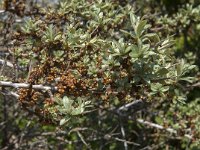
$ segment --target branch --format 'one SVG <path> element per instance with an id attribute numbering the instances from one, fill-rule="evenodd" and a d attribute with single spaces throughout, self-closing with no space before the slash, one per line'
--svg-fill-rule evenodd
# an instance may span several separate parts
<path id="1" fill-rule="evenodd" d="M 126 111 L 131 108 L 133 108 L 140 107 L 144 105 L 144 101 L 142 100 L 138 100 L 134 101 L 130 103 L 124 105 L 119 108 L 118 107 L 118 111 Z"/>
<path id="2" fill-rule="evenodd" d="M 11 91 L 12 92 L 8 92 L 8 95 L 10 95 L 16 98 L 17 100 L 19 97 L 20 96 L 16 93 Z"/>
<path id="3" fill-rule="evenodd" d="M 128 150 L 128 145 L 126 141 L 126 135 L 124 127 L 122 122 L 120 118 L 120 124 L 121 128 L 119 129 L 121 129 L 121 133 L 125 141 L 124 142 L 124 149 L 127 150 Z"/>
<path id="4" fill-rule="evenodd" d="M 125 143 L 123 142 L 126 142 L 128 144 L 138 146 L 142 146 L 140 144 L 130 141 L 129 141 L 115 137 L 113 139 L 117 141 Z"/>
<path id="5" fill-rule="evenodd" d="M 44 90 L 53 90 L 51 89 L 57 90 L 57 87 L 51 86 L 46 86 L 39 84 L 41 85 L 33 85 L 26 83 L 14 83 L 6 81 L 0 81 L 0 86 L 8 87 L 19 88 L 30 88 L 30 85 L 33 89 Z"/>
<path id="6" fill-rule="evenodd" d="M 4 10 L 0 10 L 0 13 L 4 13 L 6 11 Z"/>
<path id="7" fill-rule="evenodd" d="M 6 60 L 0 59 L 0 65 L 4 65 L 8 67 L 14 68 L 15 66 L 12 62 Z M 25 69 L 27 68 L 25 66 L 19 66 L 17 65 L 17 68 L 23 71 Z M 1 53 L 0 54 L 1 55 Z M 1 51 L 0 51 L 1 52 Z"/>
<path id="8" fill-rule="evenodd" d="M 81 140 L 84 144 L 84 146 L 85 144 L 87 148 L 91 150 L 91 148 L 89 144 L 87 143 L 86 142 L 82 134 L 78 131 L 77 130 L 77 134 Z"/>
<path id="9" fill-rule="evenodd" d="M 116 110 L 117 114 L 122 115 L 123 117 L 123 113 L 124 113 L 130 110 L 131 109 L 132 111 L 133 109 L 135 113 L 136 112 L 143 109 L 144 107 L 145 109 L 145 102 L 143 100 L 139 99 L 140 100 L 136 100 L 124 105 L 120 107 Z"/>
<path id="10" fill-rule="evenodd" d="M 19 97 L 20 96 L 16 93 L 11 91 L 9 91 L 5 89 L 0 92 L 5 95 L 10 95 L 16 98 L 17 100 Z"/>
<path id="11" fill-rule="evenodd" d="M 196 83 L 190 86 L 193 87 L 200 87 L 200 82 L 198 82 Z"/>
<path id="12" fill-rule="evenodd" d="M 121 139 L 117 137 L 115 137 L 110 134 L 105 134 L 104 137 L 104 139 L 109 140 L 111 139 L 121 142 L 128 144 L 138 146 L 142 146 L 138 143 L 134 143 L 136 142 L 129 141 L 122 139 Z"/>
<path id="13" fill-rule="evenodd" d="M 14 66 L 11 62 L 0 59 L 0 65 L 5 65 L 9 67 L 13 68 Z"/>
<path id="14" fill-rule="evenodd" d="M 165 130 L 170 133 L 177 134 L 177 130 L 176 130 L 172 128 L 166 128 L 160 125 L 150 122 L 146 121 L 142 119 L 137 119 L 137 123 L 138 122 L 144 125 L 148 125 L 148 126 L 163 130 Z M 192 139 L 192 135 L 187 134 L 183 135 L 189 139 Z"/>

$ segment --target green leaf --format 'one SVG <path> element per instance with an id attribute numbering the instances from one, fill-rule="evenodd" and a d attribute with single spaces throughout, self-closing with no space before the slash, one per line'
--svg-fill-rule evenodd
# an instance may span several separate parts
<path id="1" fill-rule="evenodd" d="M 124 53 L 126 54 L 130 52 L 133 47 L 131 46 L 129 46 L 126 48 Z"/>
<path id="2" fill-rule="evenodd" d="M 57 34 L 54 39 L 55 40 L 61 40 L 62 36 L 61 34 Z"/>
<path id="3" fill-rule="evenodd" d="M 165 75 L 169 72 L 168 69 L 164 68 L 159 69 L 156 73 L 157 75 L 161 75 L 161 76 Z"/>
<path id="4" fill-rule="evenodd" d="M 103 17 L 103 12 L 100 12 L 99 14 L 99 18 L 102 19 Z"/>
<path id="5" fill-rule="evenodd" d="M 182 59 L 179 64 L 176 65 L 176 72 L 178 77 L 182 75 L 183 74 L 184 66 L 184 60 Z"/>
<path id="6" fill-rule="evenodd" d="M 162 84 L 158 83 L 152 83 L 151 86 L 151 90 L 155 92 L 159 91 L 162 86 Z"/>
<path id="7" fill-rule="evenodd" d="M 188 68 L 188 70 L 191 70 L 197 67 L 196 65 L 190 65 Z"/>
<path id="8" fill-rule="evenodd" d="M 192 83 L 197 79 L 194 77 L 184 77 L 179 79 L 179 80 L 188 81 L 186 82 Z"/>
<path id="9" fill-rule="evenodd" d="M 139 48 L 135 45 L 133 45 L 132 48 L 131 52 L 129 54 L 130 57 L 134 58 L 138 58 L 140 55 Z"/>
<path id="10" fill-rule="evenodd" d="M 64 125 L 66 123 L 71 119 L 69 118 L 70 119 L 63 118 L 62 120 L 61 118 L 59 125 L 60 123 L 60 126 Z"/>
<path id="11" fill-rule="evenodd" d="M 149 50 L 150 48 L 150 44 L 145 44 L 143 45 L 142 46 L 142 52 L 145 52 Z"/>
<path id="12" fill-rule="evenodd" d="M 53 53 L 56 58 L 60 58 L 64 53 L 64 51 L 59 50 L 57 51 L 53 51 Z"/>
<path id="13" fill-rule="evenodd" d="M 84 104 L 85 106 L 91 104 L 91 101 L 88 101 L 84 102 Z"/>
<path id="14" fill-rule="evenodd" d="M 72 106 L 73 100 L 71 100 L 66 96 L 64 97 L 63 98 L 63 104 L 65 108 L 65 109 L 70 110 L 72 109 Z"/>
<path id="15" fill-rule="evenodd" d="M 135 14 L 134 16 L 133 12 L 131 12 L 130 15 L 131 24 L 133 28 L 135 27 L 136 23 L 137 20 Z"/>
<path id="16" fill-rule="evenodd" d="M 79 107 L 73 109 L 71 113 L 71 115 L 79 115 L 83 113 L 84 111 L 84 107 L 79 106 Z"/>
<path id="17" fill-rule="evenodd" d="M 158 50 L 161 50 L 166 49 L 172 46 L 172 44 L 173 46 L 175 42 L 176 41 L 167 39 L 160 45 L 162 46 L 158 47 Z"/>
<path id="18" fill-rule="evenodd" d="M 129 35 L 133 38 L 136 38 L 134 32 L 133 34 L 130 30 L 130 32 L 120 29 L 121 32 L 125 34 Z"/>
<path id="19" fill-rule="evenodd" d="M 155 120 L 158 124 L 162 124 L 163 123 L 163 119 L 161 117 L 157 116 L 156 118 L 155 116 Z"/>
<path id="20" fill-rule="evenodd" d="M 149 33 L 145 35 L 144 34 L 144 39 L 145 37 L 152 41 L 156 42 L 156 43 L 160 42 L 160 38 L 159 38 L 158 34 L 154 33 Z"/>
<path id="21" fill-rule="evenodd" d="M 169 86 L 163 86 L 160 90 L 160 91 L 165 92 L 169 90 Z"/>
<path id="22" fill-rule="evenodd" d="M 49 40 L 49 41 L 53 41 L 54 39 L 54 29 L 53 31 L 54 27 L 52 24 L 47 28 L 47 36 Z"/>
<path id="23" fill-rule="evenodd" d="M 136 24 L 135 31 L 137 37 L 140 37 L 142 33 L 144 30 L 145 26 L 147 23 L 147 21 L 145 20 L 140 20 L 142 21 L 138 21 L 140 22 Z"/>

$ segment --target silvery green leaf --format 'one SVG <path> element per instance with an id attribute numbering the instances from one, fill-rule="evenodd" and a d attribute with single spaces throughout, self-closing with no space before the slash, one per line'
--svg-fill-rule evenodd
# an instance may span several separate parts
<path id="1" fill-rule="evenodd" d="M 169 86 L 163 86 L 160 90 L 160 91 L 165 92 L 169 90 Z"/>
<path id="2" fill-rule="evenodd" d="M 122 29 L 120 29 L 120 31 L 126 34 L 131 36 L 132 38 L 136 38 L 134 33 L 130 32 L 132 31 L 129 32 Z"/>
<path id="3" fill-rule="evenodd" d="M 58 108 L 59 112 L 62 114 L 70 113 L 72 111 L 70 110 L 69 112 L 69 109 Z"/>
<path id="4" fill-rule="evenodd" d="M 158 83 L 152 83 L 151 86 L 151 90 L 155 92 L 159 91 L 159 90 L 162 86 L 162 84 Z"/>
<path id="5" fill-rule="evenodd" d="M 188 68 L 188 70 L 191 70 L 197 67 L 196 65 L 190 65 Z"/>
<path id="6" fill-rule="evenodd" d="M 138 22 L 135 27 L 135 32 L 137 37 L 140 37 L 142 33 L 144 30 L 144 28 L 147 22 L 146 20 L 142 20 Z"/>
<path id="7" fill-rule="evenodd" d="M 61 34 L 57 34 L 54 39 L 55 40 L 61 40 L 62 35 Z"/>
<path id="8" fill-rule="evenodd" d="M 48 40 L 49 38 L 49 41 L 53 41 L 54 40 L 53 36 L 54 38 L 54 29 L 53 31 L 54 26 L 52 24 L 47 28 L 46 35 Z"/>
<path id="9" fill-rule="evenodd" d="M 161 50 L 166 49 L 172 46 L 172 44 L 173 46 L 175 42 L 176 41 L 167 39 L 160 45 L 162 46 L 158 47 L 158 50 Z"/>
<path id="10" fill-rule="evenodd" d="M 97 38 L 94 38 L 90 40 L 91 45 L 92 44 L 96 42 L 97 40 Z"/>
<path id="11" fill-rule="evenodd" d="M 129 54 L 130 57 L 135 58 L 136 58 L 140 57 L 140 53 L 137 51 L 131 51 Z"/>
<path id="12" fill-rule="evenodd" d="M 63 104 L 66 109 L 71 109 L 73 101 L 74 100 L 70 100 L 66 95 L 64 98 L 63 96 Z"/>
<path id="13" fill-rule="evenodd" d="M 155 43 L 160 42 L 160 38 L 159 38 L 158 34 L 154 33 L 149 33 L 143 36 L 146 37 L 152 41 L 157 42 Z"/>
<path id="14" fill-rule="evenodd" d="M 91 101 L 86 101 L 85 100 L 84 105 L 88 105 L 91 104 Z"/>
<path id="15" fill-rule="evenodd" d="M 131 12 L 130 15 L 131 24 L 133 28 L 134 28 L 137 20 L 135 14 L 134 16 L 133 12 Z"/>
<path id="16" fill-rule="evenodd" d="M 126 54 L 131 51 L 132 47 L 133 46 L 128 46 L 125 50 L 125 54 Z"/>
<path id="17" fill-rule="evenodd" d="M 186 82 L 192 83 L 197 79 L 194 77 L 184 77 L 179 79 L 179 80 L 188 81 Z"/>
<path id="18" fill-rule="evenodd" d="M 79 107 L 81 106 L 78 107 L 73 109 L 71 113 L 71 115 L 79 115 L 83 113 L 84 111 L 84 107 Z"/>
<path id="19" fill-rule="evenodd" d="M 149 50 L 150 48 L 150 44 L 145 44 L 143 45 L 142 46 L 142 51 L 144 52 Z"/>
<path id="20" fill-rule="evenodd" d="M 113 19 L 109 18 L 102 21 L 105 23 L 105 24 L 112 20 Z"/>
<path id="21" fill-rule="evenodd" d="M 133 45 L 132 48 L 131 52 L 129 54 L 130 57 L 134 58 L 138 58 L 140 55 L 139 48 L 135 45 Z"/>
<path id="22" fill-rule="evenodd" d="M 176 70 L 177 76 L 181 76 L 183 74 L 184 68 L 184 60 L 182 59 L 179 64 L 176 65 Z"/>
<path id="23" fill-rule="evenodd" d="M 79 106 L 82 106 L 80 105 L 84 104 L 82 98 L 80 97 L 77 98 Z"/>
<path id="24" fill-rule="evenodd" d="M 64 125 L 66 123 L 71 119 L 69 118 L 70 119 L 63 118 L 62 120 L 61 118 L 59 125 L 60 123 L 60 126 Z"/>
<path id="25" fill-rule="evenodd" d="M 149 57 L 147 56 L 152 56 L 157 54 L 153 51 L 147 51 L 145 54 L 144 58 L 148 58 Z M 147 57 L 145 57 L 146 55 Z"/>

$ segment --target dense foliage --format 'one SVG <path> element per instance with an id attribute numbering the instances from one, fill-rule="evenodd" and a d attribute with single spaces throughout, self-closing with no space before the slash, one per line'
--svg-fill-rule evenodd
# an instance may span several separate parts
<path id="1" fill-rule="evenodd" d="M 44 1 L 40 2 L 21 0 L 4 0 L 1 5 L 2 9 L 0 16 L 1 44 L 2 49 L 1 64 L 1 104 L 2 115 L 0 116 L 2 129 L 0 139 L 2 149 L 54 149 L 58 147 L 62 149 L 193 149 L 199 149 L 200 140 L 199 107 L 200 100 L 199 87 L 199 67 L 200 63 L 198 59 L 200 46 L 198 40 L 200 36 L 200 6 L 197 1 L 168 1 L 162 0 L 158 1 L 150 0 L 143 1 L 89 0 L 76 0 L 53 2 Z"/>

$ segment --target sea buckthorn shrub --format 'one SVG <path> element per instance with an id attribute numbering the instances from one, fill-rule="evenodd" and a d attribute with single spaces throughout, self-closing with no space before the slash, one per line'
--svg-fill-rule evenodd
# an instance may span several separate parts
<path id="1" fill-rule="evenodd" d="M 15 50 L 17 63 L 27 66 L 31 59 L 32 68 L 28 73 L 28 79 L 24 73 L 19 82 L 26 82 L 32 85 L 36 84 L 40 84 L 52 87 L 52 93 L 48 95 L 48 91 L 40 91 L 32 88 L 19 90 L 20 97 L 19 99 L 24 107 L 34 107 L 36 112 L 48 120 L 57 121 L 70 116 L 75 116 L 82 113 L 84 109 L 90 102 L 101 101 L 104 103 L 112 103 L 117 100 L 121 104 L 139 99 L 151 101 L 154 96 L 163 97 L 171 97 L 174 89 L 176 89 L 176 85 L 182 80 L 187 80 L 182 76 L 194 67 L 187 64 L 182 60 L 178 60 L 173 57 L 173 53 L 170 49 L 174 42 L 170 36 L 161 39 L 158 34 L 153 32 L 147 32 L 152 27 L 148 22 L 147 18 L 136 16 L 133 8 L 129 5 L 123 7 L 114 2 L 102 2 L 104 1 L 92 2 L 83 0 L 81 1 L 62 2 L 55 8 L 42 8 L 38 10 L 40 15 L 36 15 L 31 18 L 27 18 L 25 25 L 19 28 L 15 35 L 16 40 L 15 45 L 17 46 Z"/>

